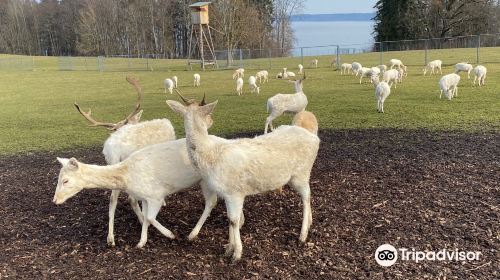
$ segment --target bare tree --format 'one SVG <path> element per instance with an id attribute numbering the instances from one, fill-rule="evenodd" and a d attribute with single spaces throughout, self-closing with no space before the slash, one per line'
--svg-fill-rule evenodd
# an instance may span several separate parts
<path id="1" fill-rule="evenodd" d="M 220 32 L 214 32 L 215 42 L 215 47 L 227 49 L 228 53 L 228 62 L 231 63 L 233 59 L 232 55 L 235 48 L 258 48 L 261 46 L 262 38 L 268 35 L 266 24 L 262 14 L 256 5 L 244 0 L 218 0 L 213 6 L 211 13 L 211 18 L 214 28 Z"/>
<path id="2" fill-rule="evenodd" d="M 130 55 L 161 54 L 171 57 L 181 57 L 186 55 L 190 26 L 190 8 L 191 0 L 144 0 L 140 1 L 120 0 L 0 0 L 0 52 L 22 54 L 75 55 L 107 55 L 126 54 Z M 251 48 L 263 47 L 270 39 L 272 0 L 215 0 L 211 7 L 211 17 L 212 25 L 222 32 L 216 33 L 216 49 Z"/>
<path id="3" fill-rule="evenodd" d="M 290 19 L 291 15 L 299 13 L 303 10 L 304 4 L 304 0 L 273 0 L 274 10 L 274 29 L 276 41 L 279 48 L 283 50 L 290 49 L 293 45 L 293 32 L 291 28 L 291 24 Z"/>

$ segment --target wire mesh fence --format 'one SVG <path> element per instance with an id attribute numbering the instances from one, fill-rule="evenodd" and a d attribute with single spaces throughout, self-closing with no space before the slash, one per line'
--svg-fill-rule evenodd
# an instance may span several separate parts
<path id="1" fill-rule="evenodd" d="M 10 56 L 8 57 L 0 57 L 0 70 L 13 70 L 28 71 L 32 71 L 34 68 L 35 60 L 34 62 L 34 57 L 22 56 Z"/>
<path id="2" fill-rule="evenodd" d="M 407 66 L 424 66 L 430 61 L 437 59 L 442 60 L 444 65 L 450 65 L 460 62 L 467 62 L 475 64 L 500 63 L 500 34 L 483 34 L 457 37 L 413 40 L 375 42 L 371 43 L 349 45 L 343 44 L 309 47 L 300 47 L 289 49 L 248 49 L 216 50 L 215 54 L 218 64 L 215 68 L 222 69 L 229 69 L 241 67 L 258 70 L 263 69 L 280 71 L 284 68 L 296 68 L 301 63 L 305 68 L 312 67 L 311 61 L 318 59 L 318 67 L 339 67 L 341 63 L 359 62 L 363 65 L 372 66 L 388 63 L 391 58 L 397 58 L 403 60 Z M 188 70 L 187 61 L 180 59 L 169 59 L 165 56 L 160 54 L 143 54 L 141 55 L 119 55 L 92 57 L 78 57 L 66 56 L 58 58 L 58 64 L 55 68 L 62 71 L 117 71 L 121 72 L 132 71 L 151 71 Z M 45 63 L 39 58 L 24 56 L 8 56 L 0 58 L 0 70 L 23 70 L 27 71 L 46 67 Z"/>
<path id="3" fill-rule="evenodd" d="M 142 71 L 162 71 L 171 70 L 174 68 L 180 66 L 178 62 L 172 59 L 165 58 L 165 56 L 156 54 L 148 54 L 139 56 L 123 55 L 100 56 L 96 57 L 78 57 L 66 56 L 58 57 L 58 66 L 60 71 L 90 71 L 113 72 Z"/>

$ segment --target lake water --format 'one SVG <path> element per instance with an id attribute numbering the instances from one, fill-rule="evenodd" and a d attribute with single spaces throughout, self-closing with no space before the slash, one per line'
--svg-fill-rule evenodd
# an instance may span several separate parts
<path id="1" fill-rule="evenodd" d="M 342 21 L 322 22 L 309 22 L 293 21 L 292 26 L 296 40 L 295 47 L 306 47 L 332 45 L 341 45 L 341 48 L 350 48 L 361 49 L 370 48 L 370 47 L 374 41 L 372 33 L 374 25 L 374 21 L 368 21 L 346 22 Z M 315 55 L 322 54 L 321 48 L 315 49 L 306 49 L 305 52 L 310 52 Z M 300 52 L 300 50 L 297 50 L 293 53 Z M 331 54 L 331 50 L 326 52 Z"/>

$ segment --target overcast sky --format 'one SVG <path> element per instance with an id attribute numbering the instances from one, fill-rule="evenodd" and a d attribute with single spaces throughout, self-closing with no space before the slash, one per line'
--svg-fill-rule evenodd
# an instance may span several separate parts
<path id="1" fill-rule="evenodd" d="M 363 13 L 374 12 L 373 6 L 374 6 L 377 0 L 305 0 L 305 6 L 304 13 L 313 14 L 318 14 L 341 13 Z"/>

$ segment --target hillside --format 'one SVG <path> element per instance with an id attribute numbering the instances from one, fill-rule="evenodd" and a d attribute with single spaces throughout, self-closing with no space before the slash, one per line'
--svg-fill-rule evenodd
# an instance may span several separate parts
<path id="1" fill-rule="evenodd" d="M 375 15 L 374 13 L 349 13 L 345 14 L 301 14 L 293 15 L 291 18 L 292 21 L 372 21 Z"/>

